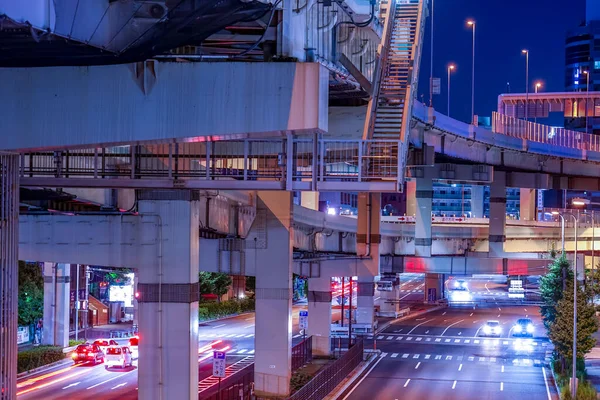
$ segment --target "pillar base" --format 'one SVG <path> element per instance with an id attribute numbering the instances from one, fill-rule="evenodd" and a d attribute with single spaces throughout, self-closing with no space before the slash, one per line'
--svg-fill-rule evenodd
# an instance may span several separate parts
<path id="1" fill-rule="evenodd" d="M 313 356 L 330 356 L 331 352 L 331 336 L 326 336 L 312 335 L 312 352 Z"/>
<path id="2" fill-rule="evenodd" d="M 291 374 L 288 376 L 283 376 L 263 373 L 255 371 L 254 376 L 255 389 L 254 394 L 256 397 L 270 399 L 275 399 L 288 398 L 290 391 L 290 384 Z"/>

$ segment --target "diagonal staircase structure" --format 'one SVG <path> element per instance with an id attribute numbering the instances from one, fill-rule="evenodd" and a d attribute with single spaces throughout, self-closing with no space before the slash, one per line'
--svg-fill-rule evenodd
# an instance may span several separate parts
<path id="1" fill-rule="evenodd" d="M 383 173 L 391 178 L 398 178 L 398 191 L 402 191 L 404 180 L 409 134 L 413 100 L 417 93 L 418 73 L 421 55 L 422 43 L 427 6 L 427 0 L 383 0 L 381 4 L 381 19 L 384 23 L 383 38 L 378 50 L 379 63 L 374 80 L 374 91 L 369 103 L 363 136 L 363 140 L 371 140 L 364 152 L 370 156 L 366 174 Z M 391 141 L 401 141 L 401 146 L 390 146 Z M 397 161 L 390 164 L 389 159 Z M 388 170 L 381 172 L 381 167 Z M 384 163 L 378 160 L 389 160 Z"/>

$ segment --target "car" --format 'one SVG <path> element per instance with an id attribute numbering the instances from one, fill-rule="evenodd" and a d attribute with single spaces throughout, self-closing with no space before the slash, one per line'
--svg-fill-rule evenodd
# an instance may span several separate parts
<path id="1" fill-rule="evenodd" d="M 107 369 L 114 366 L 124 368 L 128 366 L 131 367 L 133 358 L 132 353 L 128 346 L 123 346 L 120 345 L 116 346 L 109 346 L 106 351 L 105 360 L 105 368 Z"/>
<path id="2" fill-rule="evenodd" d="M 117 346 L 119 345 L 115 340 L 111 339 L 100 339 L 93 342 L 94 345 L 98 345 L 103 352 L 106 352 L 106 349 L 110 346 Z"/>
<path id="3" fill-rule="evenodd" d="M 500 322 L 496 320 L 488 320 L 482 328 L 483 335 L 488 336 L 500 336 L 502 332 L 502 329 L 500 325 Z"/>
<path id="4" fill-rule="evenodd" d="M 520 318 L 513 327 L 512 332 L 513 336 L 524 336 L 533 337 L 534 331 L 535 329 L 532 320 L 529 318 Z"/>
<path id="5" fill-rule="evenodd" d="M 467 290 L 468 288 L 467 282 L 464 280 L 456 280 L 454 283 L 454 290 Z"/>
<path id="6" fill-rule="evenodd" d="M 139 336 L 134 336 L 129 339 L 129 346 L 132 352 L 132 357 L 135 359 L 137 359 L 139 354 L 138 351 L 139 340 Z"/>
<path id="7" fill-rule="evenodd" d="M 76 347 L 71 356 L 75 364 L 84 363 L 91 363 L 94 365 L 99 362 L 99 363 L 103 363 L 105 358 L 104 354 L 98 345 L 92 344 L 81 344 Z"/>

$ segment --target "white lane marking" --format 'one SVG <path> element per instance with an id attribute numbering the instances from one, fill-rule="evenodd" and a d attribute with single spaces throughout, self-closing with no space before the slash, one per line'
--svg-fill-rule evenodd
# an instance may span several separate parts
<path id="1" fill-rule="evenodd" d="M 459 323 L 464 321 L 464 319 L 463 319 L 449 325 L 448 326 L 442 333 L 441 336 L 443 336 L 449 328 Z"/>
<path id="2" fill-rule="evenodd" d="M 548 396 L 548 400 L 552 400 L 548 384 L 548 381 L 546 376 L 545 367 L 542 367 L 542 370 L 545 383 L 547 395 Z"/>
<path id="3" fill-rule="evenodd" d="M 254 324 L 247 326 L 243 329 L 247 329 L 251 328 L 255 326 Z"/>
<path id="4" fill-rule="evenodd" d="M 381 357 L 383 358 L 387 356 L 389 354 L 387 353 L 381 353 Z"/>
<path id="5" fill-rule="evenodd" d="M 459 371 L 461 371 L 463 366 L 463 364 L 460 364 L 458 370 Z"/>
<path id="6" fill-rule="evenodd" d="M 420 356 L 420 354 L 414 354 L 413 357 L 413 359 L 418 359 Z"/>
<path id="7" fill-rule="evenodd" d="M 380 340 L 384 338 L 385 337 L 381 335 L 377 337 L 377 340 Z"/>
<path id="8" fill-rule="evenodd" d="M 75 382 L 77 383 L 73 383 L 66 386 L 62 388 L 64 390 L 69 388 L 72 387 L 76 386 L 82 382 Z"/>
<path id="9" fill-rule="evenodd" d="M 395 339 L 398 341 L 403 339 L 403 337 L 401 336 L 399 336 Z"/>
<path id="10" fill-rule="evenodd" d="M 222 337 L 227 338 L 231 338 L 236 336 L 236 334 L 228 334 L 230 335 L 225 335 Z"/>
<path id="11" fill-rule="evenodd" d="M 404 387 L 407 387 L 410 381 L 411 381 L 410 377 L 409 380 L 408 378 L 404 385 Z"/>
<path id="12" fill-rule="evenodd" d="M 409 354 L 406 354 L 406 353 L 402 355 L 402 359 L 403 358 L 405 359 L 409 357 Z"/>
<path id="13" fill-rule="evenodd" d="M 460 343 L 460 339 L 456 339 L 455 338 L 454 343 Z"/>
<path id="14" fill-rule="evenodd" d="M 465 339 L 464 343 L 466 344 L 470 343 L 470 340 L 469 339 Z"/>
<path id="15" fill-rule="evenodd" d="M 458 335 L 460 336 L 462 333 L 463 332 L 459 332 Z"/>
<path id="16" fill-rule="evenodd" d="M 504 373 L 504 364 L 501 368 L 501 372 Z"/>
<path id="17" fill-rule="evenodd" d="M 244 337 L 246 338 L 250 338 L 254 336 L 254 334 L 249 334 Z"/>
<path id="18" fill-rule="evenodd" d="M 389 336 L 385 339 L 388 340 L 393 340 L 393 336 Z"/>
<path id="19" fill-rule="evenodd" d="M 452 360 L 453 356 L 449 355 L 447 355 L 446 358 L 447 361 Z"/>
<path id="20" fill-rule="evenodd" d="M 430 342 L 431 340 L 431 338 L 426 338 L 425 340 L 426 342 Z"/>
<path id="21" fill-rule="evenodd" d="M 137 369 L 132 369 L 134 370 L 125 373 L 119 374 L 118 375 L 114 377 L 86 388 L 86 390 L 92 389 L 101 385 L 108 382 L 124 376 L 133 372 L 137 372 Z"/>
<path id="22" fill-rule="evenodd" d="M 502 308 L 498 307 L 498 310 L 501 311 L 501 309 Z"/>
<path id="23" fill-rule="evenodd" d="M 429 333 L 429 330 L 428 330 L 424 333 L 427 334 Z"/>
<path id="24" fill-rule="evenodd" d="M 237 354 L 242 354 L 247 352 L 249 350 L 247 349 L 242 349 L 238 351 L 237 350 Z"/>
<path id="25" fill-rule="evenodd" d="M 451 342 L 451 339 L 445 339 L 445 343 Z"/>
<path id="26" fill-rule="evenodd" d="M 407 333 L 410 334 L 415 330 L 415 329 L 421 325 L 425 324 L 425 323 L 433 321 L 436 318 L 432 318 L 432 319 L 427 320 L 417 325 L 411 329 L 412 330 Z"/>
<path id="27" fill-rule="evenodd" d="M 500 385 L 500 391 L 503 391 L 503 382 L 501 382 Z"/>
<path id="28" fill-rule="evenodd" d="M 302 336 L 302 334 L 297 334 L 293 336 L 292 337 L 293 339 L 298 338 Z"/>
<path id="29" fill-rule="evenodd" d="M 442 340 L 440 338 L 436 338 L 435 341 L 435 342 L 439 342 Z"/>
<path id="30" fill-rule="evenodd" d="M 444 314 L 445 316 L 447 312 L 444 312 L 442 315 L 443 316 Z"/>
<path id="31" fill-rule="evenodd" d="M 431 355 L 427 354 L 426 356 L 425 354 L 425 359 L 428 360 L 426 359 L 430 359 Z"/>
<path id="32" fill-rule="evenodd" d="M 527 310 L 528 309 L 524 308 L 524 311 L 527 312 Z"/>
<path id="33" fill-rule="evenodd" d="M 391 356 L 391 358 L 395 358 L 398 357 L 398 353 L 393 353 Z"/>
<path id="34" fill-rule="evenodd" d="M 474 340 L 475 345 L 476 344 L 479 344 L 480 342 L 480 340 Z"/>
<path id="35" fill-rule="evenodd" d="M 245 335 L 245 334 L 239 334 L 234 337 L 239 338 L 246 336 Z"/>
<path id="36" fill-rule="evenodd" d="M 470 316 L 471 318 L 473 315 L 473 313 L 471 313 Z"/>
<path id="37" fill-rule="evenodd" d="M 348 393 L 342 400 L 346 400 L 352 394 L 356 388 L 360 386 L 360 385 L 363 381 L 372 371 L 383 358 L 384 357 L 380 357 L 373 365 L 368 371 L 357 383 Z"/>
<path id="38" fill-rule="evenodd" d="M 455 380 L 452 386 L 452 389 L 455 389 L 457 382 L 456 380 Z"/>
<path id="39" fill-rule="evenodd" d="M 212 327 L 212 329 L 216 329 L 221 327 L 226 326 L 226 324 L 223 324 L 219 325 Z"/>
<path id="40" fill-rule="evenodd" d="M 418 369 L 419 365 L 420 367 L 421 362 L 418 362 L 415 367 L 415 369 Z"/>
<path id="41" fill-rule="evenodd" d="M 253 350 L 251 350 L 247 353 L 250 354 L 254 354 L 255 352 L 254 348 Z"/>
<path id="42" fill-rule="evenodd" d="M 422 337 L 418 337 L 417 336 L 416 341 L 422 341 Z"/>
<path id="43" fill-rule="evenodd" d="M 440 360 L 442 356 L 440 355 L 436 355 L 435 358 L 435 360 Z"/>
<path id="44" fill-rule="evenodd" d="M 117 388 L 125 386 L 127 383 L 125 382 L 120 384 L 119 384 L 115 386 L 112 388 L 110 389 L 112 390 L 117 389 Z"/>
<path id="45" fill-rule="evenodd" d="M 412 337 L 406 337 L 408 338 L 405 340 L 410 341 L 414 338 Z"/>

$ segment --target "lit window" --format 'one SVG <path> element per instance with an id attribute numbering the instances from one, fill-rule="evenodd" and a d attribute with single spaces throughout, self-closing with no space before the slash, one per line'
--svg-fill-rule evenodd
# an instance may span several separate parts
<path id="1" fill-rule="evenodd" d="M 599 68 L 600 70 L 600 61 L 594 61 L 594 69 L 598 70 Z"/>

